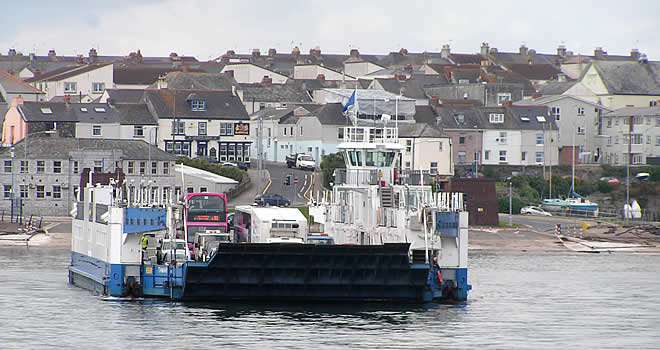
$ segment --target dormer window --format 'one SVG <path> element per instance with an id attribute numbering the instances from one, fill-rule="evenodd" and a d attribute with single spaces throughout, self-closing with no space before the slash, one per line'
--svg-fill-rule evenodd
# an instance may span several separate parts
<path id="1" fill-rule="evenodd" d="M 531 119 L 527 116 L 522 116 L 520 117 L 521 121 L 525 122 L 529 122 L 530 120 Z"/>
<path id="2" fill-rule="evenodd" d="M 456 117 L 457 122 L 459 123 L 463 123 L 464 121 L 464 114 L 457 114 Z"/>
<path id="3" fill-rule="evenodd" d="M 536 116 L 537 122 L 542 123 L 546 122 L 546 118 L 543 116 Z"/>
<path id="4" fill-rule="evenodd" d="M 43 107 L 45 108 L 41 108 L 41 113 L 44 114 L 53 114 L 52 109 L 47 107 Z"/>
<path id="5" fill-rule="evenodd" d="M 206 101 L 202 100 L 192 100 L 188 102 L 190 102 L 191 110 L 194 111 L 205 111 L 206 109 Z"/>
<path id="6" fill-rule="evenodd" d="M 504 114 L 492 113 L 490 113 L 489 116 L 489 122 L 493 124 L 503 124 L 504 122 Z"/>

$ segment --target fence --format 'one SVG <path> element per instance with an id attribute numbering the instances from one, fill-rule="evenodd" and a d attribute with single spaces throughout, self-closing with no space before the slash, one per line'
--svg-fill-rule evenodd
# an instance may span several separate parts
<path id="1" fill-rule="evenodd" d="M 24 225 L 28 229 L 40 229 L 42 225 L 43 221 L 43 217 L 25 213 L 23 210 L 23 203 L 22 199 L 18 198 L 19 199 L 9 199 L 6 207 L 9 209 L 4 209 L 0 210 L 0 222 L 6 222 L 15 223 L 20 225 Z"/>

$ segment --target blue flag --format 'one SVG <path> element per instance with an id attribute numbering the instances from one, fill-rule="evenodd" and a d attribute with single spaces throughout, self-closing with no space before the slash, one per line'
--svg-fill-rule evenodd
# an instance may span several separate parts
<path id="1" fill-rule="evenodd" d="M 347 111 L 349 107 L 355 105 L 356 99 L 356 91 L 354 91 L 347 102 L 342 110 L 342 114 L 343 113 Z"/>

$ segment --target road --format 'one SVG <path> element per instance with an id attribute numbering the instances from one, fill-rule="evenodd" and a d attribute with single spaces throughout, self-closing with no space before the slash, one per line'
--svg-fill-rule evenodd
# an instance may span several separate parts
<path id="1" fill-rule="evenodd" d="M 291 168 L 287 168 L 285 164 L 270 163 L 267 168 L 270 174 L 271 184 L 266 193 L 272 193 L 279 194 L 292 201 L 292 205 L 302 205 L 307 203 L 308 201 L 304 196 L 310 185 L 314 172 Z M 286 176 L 291 176 L 290 185 L 285 185 Z M 295 182 L 297 178 L 297 185 Z"/>

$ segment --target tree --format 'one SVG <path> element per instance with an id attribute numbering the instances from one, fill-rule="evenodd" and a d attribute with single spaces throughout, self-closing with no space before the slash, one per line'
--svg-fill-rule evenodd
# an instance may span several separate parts
<path id="1" fill-rule="evenodd" d="M 324 186 L 326 187 L 330 187 L 330 183 L 335 181 L 333 176 L 335 169 L 340 168 L 345 168 L 345 164 L 343 154 L 344 153 L 338 152 L 324 156 L 320 164 L 320 167 L 323 172 Z"/>

